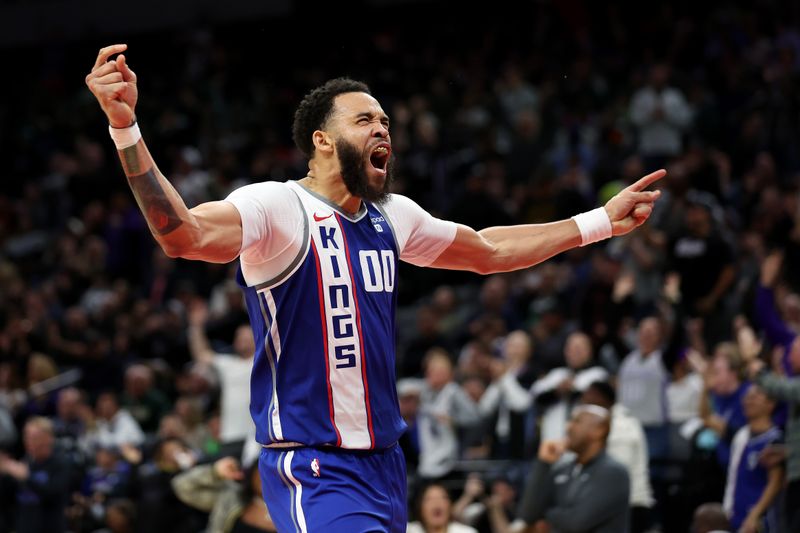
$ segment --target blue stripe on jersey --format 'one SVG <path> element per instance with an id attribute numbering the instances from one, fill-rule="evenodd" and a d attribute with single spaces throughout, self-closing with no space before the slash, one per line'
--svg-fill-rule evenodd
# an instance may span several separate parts
<path id="1" fill-rule="evenodd" d="M 352 354 L 338 345 L 333 361 L 342 363 L 330 365 L 327 340 L 332 335 L 352 334 L 359 338 L 361 357 L 361 376 L 367 396 L 360 415 L 352 420 L 366 420 L 370 431 L 370 447 L 381 449 L 395 443 L 406 427 L 399 413 L 395 382 L 395 318 L 398 251 L 389 224 L 374 206 L 366 203 L 368 214 L 356 222 L 338 216 L 338 228 L 313 222 L 308 214 L 310 230 L 323 245 L 332 245 L 331 237 L 344 239 L 348 254 L 336 247 L 325 250 L 326 256 L 319 254 L 319 261 L 331 260 L 335 275 L 350 276 L 352 268 L 352 302 L 346 291 L 333 286 L 322 287 L 329 302 L 350 308 L 357 319 L 351 328 L 338 315 L 333 318 L 333 331 L 327 331 L 320 314 L 327 312 L 320 296 L 322 277 L 313 240 L 298 269 L 275 287 L 258 289 L 246 287 L 240 268 L 236 279 L 243 288 L 256 342 L 256 353 L 251 380 L 251 413 L 255 422 L 257 441 L 264 444 L 280 441 L 294 441 L 312 446 L 335 445 L 340 442 L 334 421 L 328 373 L 354 371 L 350 366 Z M 349 420 L 348 413 L 336 412 L 336 420 Z M 338 238 L 331 231 L 340 228 L 343 234 Z M 269 335 L 273 325 L 276 335 Z M 335 253 L 339 263 L 329 255 Z"/>

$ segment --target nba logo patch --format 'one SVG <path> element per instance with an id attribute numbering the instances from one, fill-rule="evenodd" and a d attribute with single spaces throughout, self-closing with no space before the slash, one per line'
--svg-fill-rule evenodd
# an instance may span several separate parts
<path id="1" fill-rule="evenodd" d="M 320 477 L 320 469 L 319 462 L 317 458 L 314 458 L 311 462 L 310 466 L 314 477 Z"/>

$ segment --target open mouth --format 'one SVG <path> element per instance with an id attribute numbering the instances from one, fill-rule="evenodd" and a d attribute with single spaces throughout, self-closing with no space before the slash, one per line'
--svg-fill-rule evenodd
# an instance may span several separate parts
<path id="1" fill-rule="evenodd" d="M 371 164 L 375 169 L 385 173 L 387 168 L 391 152 L 389 145 L 385 143 L 381 143 L 372 150 L 369 160 Z"/>

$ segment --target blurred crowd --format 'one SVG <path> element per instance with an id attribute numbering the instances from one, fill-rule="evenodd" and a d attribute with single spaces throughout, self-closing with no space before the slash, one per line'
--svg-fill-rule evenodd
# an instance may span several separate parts
<path id="1" fill-rule="evenodd" d="M 247 182 L 301 178 L 308 166 L 290 140 L 291 113 L 304 93 L 331 76 L 347 75 L 367 81 L 391 118 L 397 191 L 439 216 L 478 228 L 562 219 L 601 204 L 633 180 L 659 167 L 669 170 L 651 221 L 628 236 L 571 251 L 531 269 L 488 277 L 401 267 L 397 362 L 400 409 L 410 428 L 401 441 L 408 464 L 413 531 L 510 532 L 524 515 L 536 531 L 559 531 L 547 515 L 529 517 L 519 504 L 531 466 L 542 459 L 542 444 L 564 438 L 577 405 L 597 405 L 612 412 L 606 451 L 626 467 L 630 484 L 628 508 L 632 531 L 685 532 L 693 521 L 732 531 L 800 531 L 800 354 L 800 8 L 791 2 L 761 0 L 745 7 L 722 2 L 634 7 L 625 2 L 542 1 L 512 8 L 515 17 L 469 14 L 450 24 L 450 7 L 430 2 L 409 10 L 372 8 L 370 25 L 346 16 L 340 31 L 319 47 L 326 25 L 298 17 L 129 37 L 128 61 L 139 77 L 138 123 L 156 161 L 190 206 L 221 198 Z M 121 172 L 102 114 L 81 81 L 103 41 L 0 51 L 0 59 L 26 83 L 8 84 L 0 115 L 0 153 L 5 164 L 0 189 L 0 497 L 0 531 L 149 532 L 272 531 L 251 468 L 258 451 L 247 407 L 254 344 L 233 264 L 216 265 L 169 259 L 155 246 Z"/>

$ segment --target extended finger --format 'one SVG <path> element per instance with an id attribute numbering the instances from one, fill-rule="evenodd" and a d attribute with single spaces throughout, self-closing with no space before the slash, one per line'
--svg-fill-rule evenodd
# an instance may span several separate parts
<path id="1" fill-rule="evenodd" d="M 112 55 L 123 51 L 128 48 L 126 44 L 116 44 L 107 47 L 101 48 L 98 54 L 93 70 L 100 67 L 107 62 L 108 58 Z"/>
<path id="2" fill-rule="evenodd" d="M 116 72 L 118 70 L 115 62 L 106 62 L 101 67 L 93 69 L 86 77 L 87 84 L 91 79 L 99 77 L 112 72 Z"/>
<path id="3" fill-rule="evenodd" d="M 643 177 L 633 184 L 627 187 L 627 190 L 634 191 L 641 191 L 645 189 L 650 185 L 656 181 L 664 177 L 667 173 L 665 169 L 661 169 L 654 172 Z"/>
<path id="4" fill-rule="evenodd" d="M 135 73 L 131 70 L 127 64 L 125 56 L 121 53 L 116 59 L 116 64 L 118 69 L 122 74 L 125 81 L 132 82 L 136 83 L 136 77 Z"/>

